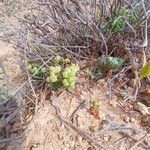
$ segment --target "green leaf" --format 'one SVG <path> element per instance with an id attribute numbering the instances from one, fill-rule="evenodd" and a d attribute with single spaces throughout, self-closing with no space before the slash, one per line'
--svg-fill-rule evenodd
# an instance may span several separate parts
<path id="1" fill-rule="evenodd" d="M 68 87 L 69 85 L 69 81 L 68 83 L 67 79 L 63 79 L 62 82 L 64 86 L 64 87 Z"/>
<path id="2" fill-rule="evenodd" d="M 58 81 L 57 76 L 52 74 L 52 76 L 51 74 L 48 78 L 48 81 L 51 83 L 53 83 L 57 81 Z"/>
<path id="3" fill-rule="evenodd" d="M 118 11 L 117 9 L 113 18 L 110 19 L 112 20 L 107 22 L 105 27 L 111 27 L 113 33 L 115 33 L 122 29 L 124 29 L 127 24 L 126 25 L 126 21 L 130 23 L 130 24 L 134 22 L 136 19 L 132 10 L 125 7 L 121 7 L 123 8 L 119 8 Z"/>
<path id="4" fill-rule="evenodd" d="M 141 78 L 148 77 L 150 76 L 150 62 L 146 63 L 139 71 L 139 73 Z"/>
<path id="5" fill-rule="evenodd" d="M 102 64 L 101 64 L 104 70 L 105 69 L 109 69 L 107 70 L 112 69 L 116 69 L 123 65 L 124 61 L 122 58 L 114 57 L 108 56 L 110 57 L 106 57 L 102 58 Z"/>

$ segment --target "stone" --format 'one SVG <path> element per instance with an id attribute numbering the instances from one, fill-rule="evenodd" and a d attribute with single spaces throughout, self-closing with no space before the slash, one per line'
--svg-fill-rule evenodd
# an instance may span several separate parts
<path id="1" fill-rule="evenodd" d="M 108 142 L 110 140 L 110 136 L 106 135 L 105 133 L 103 136 L 103 140 L 106 142 Z"/>
<path id="2" fill-rule="evenodd" d="M 124 121 L 128 123 L 130 120 L 131 119 L 127 116 L 125 116 L 124 119 Z"/>
<path id="3" fill-rule="evenodd" d="M 80 144 L 81 144 L 83 139 L 80 135 L 78 138 L 79 145 Z"/>
<path id="4" fill-rule="evenodd" d="M 146 145 L 150 146 L 150 139 L 148 138 L 147 138 L 143 141 Z"/>
<path id="5" fill-rule="evenodd" d="M 135 122 L 135 118 L 130 118 L 130 122 L 133 123 Z"/>
<path id="6" fill-rule="evenodd" d="M 103 137 L 104 141 L 107 142 L 109 141 L 109 137 Z"/>

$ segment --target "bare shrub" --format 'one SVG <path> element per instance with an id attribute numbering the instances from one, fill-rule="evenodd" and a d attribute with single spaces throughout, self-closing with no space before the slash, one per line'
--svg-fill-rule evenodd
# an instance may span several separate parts
<path id="1" fill-rule="evenodd" d="M 33 47 L 33 45 L 42 48 L 41 52 L 43 52 L 43 49 L 47 49 L 54 48 L 62 52 L 66 52 L 79 57 L 87 57 L 92 54 L 95 55 L 99 54 L 104 55 L 108 55 L 116 47 L 113 47 L 110 41 L 116 42 L 123 40 L 128 41 L 121 37 L 123 35 L 128 38 L 127 36 L 130 35 L 131 39 L 130 40 L 131 43 L 136 43 L 142 40 L 141 31 L 139 33 L 139 28 L 143 30 L 143 26 L 145 16 L 144 12 L 142 8 L 142 4 L 140 0 L 132 1 L 116 1 L 112 3 L 111 1 L 98 1 L 100 2 L 92 1 L 84 1 L 86 0 L 76 1 L 72 0 L 66 1 L 61 0 L 41 1 L 40 0 L 34 2 L 32 6 L 31 11 L 22 18 L 20 18 L 23 22 L 27 29 L 30 37 L 27 41 L 29 45 Z M 116 21 L 116 11 L 122 8 L 124 8 L 131 11 L 136 19 L 134 20 L 133 24 L 128 21 L 127 18 L 123 18 L 125 26 L 119 29 L 119 31 L 114 35 L 111 28 L 113 21 Z M 135 37 L 138 37 L 137 41 L 135 41 Z"/>

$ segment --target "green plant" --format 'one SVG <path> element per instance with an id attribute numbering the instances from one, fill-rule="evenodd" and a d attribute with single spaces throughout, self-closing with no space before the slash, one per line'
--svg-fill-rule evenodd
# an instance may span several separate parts
<path id="1" fill-rule="evenodd" d="M 40 64 L 31 62 L 29 62 L 27 67 L 30 74 L 31 73 L 32 74 L 34 79 L 43 79 L 47 71 L 47 68 L 45 67 L 40 68 Z"/>
<path id="2" fill-rule="evenodd" d="M 103 77 L 103 73 L 102 72 L 100 69 L 101 68 L 95 67 L 91 67 L 93 68 L 88 69 L 85 71 L 88 76 L 94 81 L 98 81 L 99 79 Z"/>
<path id="3" fill-rule="evenodd" d="M 127 23 L 131 24 L 132 23 L 136 20 L 136 16 L 135 18 L 133 11 L 127 8 L 127 7 L 124 7 L 117 9 L 114 16 L 107 22 L 105 27 L 103 28 L 111 28 L 112 32 L 115 33 L 122 29 L 126 27 Z"/>
<path id="4" fill-rule="evenodd" d="M 149 77 L 150 75 L 150 62 L 147 62 L 139 71 L 140 78 Z"/>
<path id="5" fill-rule="evenodd" d="M 86 70 L 86 74 L 93 80 L 96 81 L 103 77 L 105 73 L 106 73 L 110 70 L 114 70 L 114 71 L 118 69 L 123 65 L 124 61 L 122 58 L 107 56 L 109 57 L 103 56 L 101 57 L 95 61 L 93 67 L 90 67 L 92 68 Z"/>
<path id="6" fill-rule="evenodd" d="M 96 6 L 95 10 L 96 8 L 95 13 L 95 19 L 98 21 L 99 20 L 101 15 L 101 11 L 99 6 Z"/>
<path id="7" fill-rule="evenodd" d="M 57 56 L 52 59 L 52 64 L 48 67 L 43 67 L 40 69 L 39 70 L 40 65 L 33 63 L 29 63 L 28 68 L 29 72 L 33 75 L 34 73 L 34 78 L 36 77 L 38 79 L 40 78 L 47 81 L 52 87 L 56 89 L 62 87 L 66 89 L 70 88 L 74 88 L 75 84 L 77 80 L 77 76 L 76 78 L 77 73 L 79 70 L 79 66 L 76 64 L 71 64 L 69 59 L 67 58 L 65 58 L 65 59 L 60 56 Z"/>
<path id="8" fill-rule="evenodd" d="M 98 66 L 101 68 L 103 69 L 101 70 L 106 70 L 106 71 L 110 70 L 114 70 L 117 69 L 123 65 L 124 61 L 122 58 L 108 56 L 108 57 L 103 56 L 103 57 L 99 59 L 96 61 Z"/>
<path id="9" fill-rule="evenodd" d="M 70 87 L 74 87 L 76 80 L 76 74 L 79 69 L 79 66 L 74 64 L 71 64 L 69 67 L 65 68 L 63 72 L 62 71 L 63 78 L 62 82 L 64 87 L 66 88 Z"/>
<path id="10" fill-rule="evenodd" d="M 89 109 L 89 113 L 95 117 L 96 119 L 100 119 L 99 114 L 99 110 L 100 106 L 99 99 L 98 98 L 94 98 L 94 100 L 93 100 L 91 105 Z"/>
<path id="11" fill-rule="evenodd" d="M 79 69 L 78 65 L 74 64 L 72 64 L 70 65 L 65 67 L 63 66 L 51 66 L 50 69 L 50 73 L 48 77 L 47 76 L 47 81 L 54 87 L 62 87 L 66 89 L 71 88 L 73 88 L 75 85 L 77 78 L 76 76 L 77 72 Z"/>

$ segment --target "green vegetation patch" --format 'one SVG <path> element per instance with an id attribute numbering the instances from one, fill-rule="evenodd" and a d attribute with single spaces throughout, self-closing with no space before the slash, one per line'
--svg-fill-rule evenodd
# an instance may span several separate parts
<path id="1" fill-rule="evenodd" d="M 146 63 L 139 71 L 139 73 L 141 78 L 148 77 L 150 76 L 150 62 Z"/>
<path id="2" fill-rule="evenodd" d="M 117 70 L 123 65 L 124 61 L 122 58 L 107 56 L 109 57 L 103 56 L 101 57 L 94 62 L 94 67 L 91 68 L 86 70 L 86 72 L 91 78 L 92 79 L 96 81 L 99 80 L 99 79 L 104 77 L 105 73 L 106 73 L 110 70 L 114 71 Z"/>
<path id="3" fill-rule="evenodd" d="M 122 29 L 124 29 L 127 25 L 128 24 L 132 24 L 136 19 L 136 18 L 132 10 L 125 7 L 123 7 L 121 8 L 116 10 L 114 17 L 113 17 L 107 22 L 105 27 L 103 28 L 111 28 L 112 32 L 115 33 Z"/>
<path id="4" fill-rule="evenodd" d="M 79 66 L 80 65 L 71 63 L 69 59 L 67 58 L 65 58 L 65 59 L 60 56 L 57 56 L 52 59 L 52 64 L 48 67 L 44 67 L 40 68 L 40 65 L 39 65 L 35 63 L 29 63 L 28 65 L 28 69 L 29 71 L 32 75 L 34 79 L 45 80 L 54 88 L 57 89 L 62 87 L 66 89 L 70 88 L 74 88 L 77 80 L 77 73 L 79 70 Z"/>

